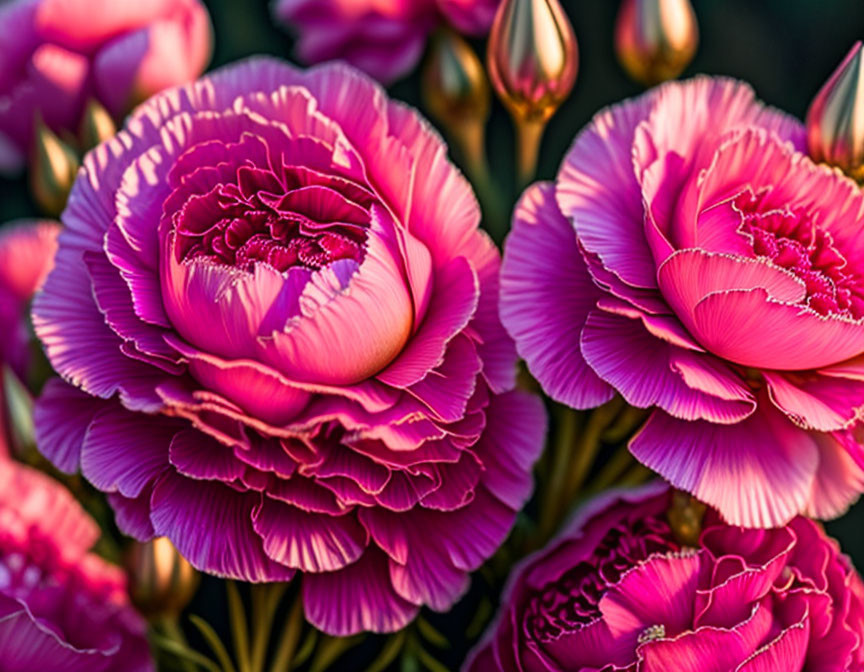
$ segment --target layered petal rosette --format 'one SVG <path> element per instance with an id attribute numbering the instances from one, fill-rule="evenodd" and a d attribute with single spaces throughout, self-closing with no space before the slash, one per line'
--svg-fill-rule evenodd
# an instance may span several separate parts
<path id="1" fill-rule="evenodd" d="M 564 160 L 556 183 L 531 186 L 517 207 L 502 269 L 501 317 L 529 368 L 550 396 L 577 409 L 597 406 L 618 393 L 631 405 L 654 410 L 629 447 L 636 458 L 674 484 L 717 508 L 728 522 L 749 527 L 782 525 L 800 512 L 823 518 L 838 515 L 864 490 L 864 455 L 859 440 L 859 417 L 864 397 L 864 192 L 839 172 L 810 162 L 804 152 L 804 128 L 795 120 L 756 101 L 750 87 L 731 79 L 705 77 L 668 84 L 600 113 L 578 137 Z"/>
<path id="2" fill-rule="evenodd" d="M 66 672 L 151 672 L 155 669 L 150 657 L 145 624 L 128 603 L 123 572 L 88 551 L 99 537 L 99 528 L 69 493 L 59 483 L 28 467 L 5 459 L 0 461 L 0 668 L 6 672 L 27 672 L 55 670 Z"/>
<path id="3" fill-rule="evenodd" d="M 500 615 L 465 667 L 469 672 L 613 672 L 853 672 L 864 669 L 864 583 L 833 540 L 827 537 L 819 524 L 799 516 L 780 529 L 758 530 L 731 527 L 709 510 L 697 547 L 681 547 L 666 520 L 671 495 L 666 485 L 652 484 L 633 491 L 612 491 L 589 503 L 557 539 L 516 567 L 505 590 Z"/>
<path id="4" fill-rule="evenodd" d="M 447 22 L 462 33 L 479 36 L 489 31 L 500 0 L 275 0 L 273 7 L 276 20 L 297 30 L 297 53 L 304 62 L 312 64 L 335 59 L 343 59 L 387 84 L 411 71 L 420 59 L 428 36 L 441 22 Z"/>
<path id="5" fill-rule="evenodd" d="M 193 80 L 203 72 L 210 57 L 212 40 L 209 16 L 200 0 L 9 0 L 0 6 L 0 42 L 3 46 L 3 56 L 0 62 L 0 171 L 11 172 L 19 169 L 33 137 L 34 122 L 37 115 L 53 130 L 76 133 L 88 98 L 95 98 L 116 118 L 126 113 L 130 106 L 165 88 Z"/>
<path id="6" fill-rule="evenodd" d="M 478 229 L 479 209 L 469 185 L 446 158 L 446 146 L 416 111 L 389 100 L 377 85 L 353 69 L 336 64 L 302 72 L 276 60 L 252 59 L 151 99 L 134 113 L 118 136 L 90 153 L 69 198 L 55 268 L 34 304 L 34 324 L 53 365 L 67 382 L 50 383 L 36 409 L 39 448 L 62 470 L 77 470 L 110 496 L 121 529 L 140 539 L 166 535 L 197 569 L 254 582 L 286 580 L 301 570 L 307 619 L 330 633 L 397 630 L 423 605 L 445 610 L 467 589 L 468 577 L 504 540 L 532 488 L 530 470 L 544 440 L 545 414 L 539 398 L 514 390 L 515 350 L 497 315 L 499 255 L 491 240 Z"/>

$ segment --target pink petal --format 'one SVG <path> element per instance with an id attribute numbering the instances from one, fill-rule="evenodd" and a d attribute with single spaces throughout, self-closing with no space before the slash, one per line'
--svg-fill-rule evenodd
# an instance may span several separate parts
<path id="1" fill-rule="evenodd" d="M 597 114 L 586 129 L 579 134 L 566 157 L 558 177 L 557 199 L 563 215 L 572 221 L 582 245 L 601 259 L 604 267 L 613 272 L 629 285 L 651 289 L 656 286 L 654 261 L 643 232 L 644 211 L 639 185 L 634 174 L 632 152 L 635 128 L 650 115 L 657 93 L 650 92 L 640 97 L 609 108 Z"/>
<path id="2" fill-rule="evenodd" d="M 826 432 L 834 430 L 845 429 L 857 421 L 860 409 L 864 406 L 864 382 L 829 377 L 816 374 L 785 374 L 778 372 L 764 371 L 763 375 L 768 386 L 768 391 L 772 401 L 780 410 L 787 414 L 792 422 L 806 429 Z"/>
<path id="3" fill-rule="evenodd" d="M 696 250 L 682 250 L 672 254 L 658 269 L 658 282 L 666 300 L 697 340 L 701 335 L 695 324 L 695 311 L 697 304 L 709 294 L 737 290 L 764 289 L 769 297 L 779 302 L 796 303 L 804 299 L 806 292 L 804 284 L 791 273 L 768 262 Z"/>
<path id="4" fill-rule="evenodd" d="M 753 402 L 743 395 L 727 399 L 731 395 L 714 396 L 689 385 L 674 368 L 674 359 L 679 349 L 647 332 L 640 322 L 595 309 L 589 316 L 581 338 L 582 353 L 589 365 L 632 405 L 643 408 L 656 405 L 674 416 L 687 420 L 705 419 L 717 423 L 731 423 L 738 422 L 753 412 Z M 708 356 L 702 355 L 708 362 L 712 361 Z M 694 359 L 698 353 L 690 353 Z"/>
<path id="5" fill-rule="evenodd" d="M 442 363 L 448 343 L 454 336 L 464 330 L 477 308 L 479 294 L 476 274 L 465 258 L 457 258 L 435 272 L 432 298 L 423 321 L 418 330 L 410 339 L 403 350 L 394 361 L 375 377 L 379 380 L 391 386 L 402 388 L 409 387 L 423 379 L 430 371 Z"/>
<path id="6" fill-rule="evenodd" d="M 319 513 L 309 513 L 265 496 L 260 507 L 253 514 L 254 527 L 257 534 L 261 536 L 265 553 L 281 565 L 312 573 L 337 571 L 359 560 L 363 554 L 368 543 L 368 533 L 352 514 L 337 516 Z"/>
<path id="7" fill-rule="evenodd" d="M 771 298 L 765 289 L 758 288 L 750 290 L 734 290 L 709 294 L 697 304 L 694 313 L 694 330 L 700 342 L 712 353 L 739 364 L 764 369 L 795 370 L 817 369 L 848 359 L 864 351 L 864 325 L 836 316 L 823 316 L 808 308 L 798 305 L 779 302 Z"/>
<path id="8" fill-rule="evenodd" d="M 182 426 L 179 421 L 160 418 L 157 422 L 144 413 L 133 413 L 109 404 L 96 414 L 88 428 L 81 451 L 81 472 L 98 489 L 108 492 L 118 491 L 127 498 L 137 497 L 148 484 L 164 471 L 168 465 L 168 447 L 173 437 Z"/>
<path id="9" fill-rule="evenodd" d="M 94 397 L 65 382 L 59 378 L 51 378 L 46 383 L 35 405 L 34 412 L 34 424 L 38 449 L 57 469 L 68 474 L 76 473 L 80 467 L 81 452 L 87 429 L 95 414 L 104 408 L 104 401 Z"/>
<path id="10" fill-rule="evenodd" d="M 864 467 L 851 456 L 850 450 L 861 452 L 860 443 L 850 436 L 845 436 L 841 433 L 813 434 L 820 449 L 820 460 L 809 501 L 803 514 L 825 520 L 838 517 L 847 511 L 851 505 L 864 493 Z"/>
<path id="11" fill-rule="evenodd" d="M 771 404 L 764 393 L 759 397 L 759 409 L 743 421 L 728 426 L 704 421 L 690 422 L 679 420 L 659 411 L 653 413 L 646 424 L 630 443 L 630 450 L 639 461 L 659 473 L 676 487 L 686 490 L 717 509 L 730 524 L 748 527 L 769 527 L 782 525 L 804 509 L 810 496 L 819 462 L 819 448 L 811 435 L 795 426 Z"/>
<path id="12" fill-rule="evenodd" d="M 241 477 L 245 470 L 245 464 L 236 458 L 232 450 L 210 437 L 192 428 L 187 428 L 175 433 L 171 438 L 168 455 L 169 460 L 179 473 L 193 479 L 217 480 L 229 482 Z"/>
<path id="13" fill-rule="evenodd" d="M 260 496 L 240 492 L 220 483 L 204 481 L 194 481 L 169 472 L 158 480 L 153 490 L 151 517 L 155 534 L 169 537 L 182 555 L 195 567 L 217 576 L 252 582 L 287 581 L 293 576 L 294 571 L 273 561 L 265 555 L 260 537 L 253 530 L 252 515 Z"/>
<path id="14" fill-rule="evenodd" d="M 588 314 L 602 294 L 593 283 L 582 261 L 573 228 L 561 213 L 554 199 L 554 186 L 548 182 L 529 187 L 516 206 L 511 233 L 507 240 L 501 274 L 501 320 L 515 341 L 518 352 L 526 361 L 531 372 L 551 397 L 574 408 L 587 408 L 599 405 L 612 398 L 614 390 L 598 377 L 581 355 L 579 340 Z"/>
<path id="15" fill-rule="evenodd" d="M 9 291 L 22 302 L 28 301 L 42 284 L 53 265 L 53 258 L 57 248 L 57 237 L 60 231 L 60 226 L 56 221 L 21 220 L 4 224 L 0 232 L 0 291 Z"/>
<path id="16" fill-rule="evenodd" d="M 330 573 L 305 575 L 302 583 L 303 597 L 306 617 L 311 624 L 323 631 L 334 636 L 348 636 L 363 631 L 380 632 L 391 632 L 401 629 L 415 617 L 420 609 L 398 596 L 390 583 L 386 555 L 370 547 L 358 561 L 336 572 Z"/>

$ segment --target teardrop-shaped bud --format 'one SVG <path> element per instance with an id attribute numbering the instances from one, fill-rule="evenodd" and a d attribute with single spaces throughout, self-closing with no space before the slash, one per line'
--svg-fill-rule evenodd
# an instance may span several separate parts
<path id="1" fill-rule="evenodd" d="M 813 100 L 808 111 L 806 120 L 808 151 L 814 161 L 827 163 L 838 167 L 859 182 L 864 182 L 864 68 L 862 42 L 858 41 Z"/>
<path id="2" fill-rule="evenodd" d="M 489 74 L 497 94 L 518 121 L 547 121 L 572 91 L 578 71 L 578 45 L 572 26 L 558 0 L 503 0 L 498 9 L 489 38 L 487 55 Z"/>
<path id="3" fill-rule="evenodd" d="M 678 542 L 685 546 L 696 547 L 701 536 L 703 519 L 706 512 L 706 505 L 685 492 L 675 490 L 672 495 L 672 500 L 667 513 L 667 518 L 672 532 Z"/>
<path id="4" fill-rule="evenodd" d="M 651 86 L 677 77 L 691 62 L 698 45 L 698 26 L 694 10 L 689 0 L 622 0 L 615 25 L 615 48 L 620 63 L 633 79 L 647 86 Z"/>
<path id="5" fill-rule="evenodd" d="M 491 94 L 489 84 L 482 63 L 470 45 L 452 29 L 441 29 L 433 36 L 422 74 L 422 92 L 425 107 L 433 117 L 449 130 L 466 123 L 485 123 L 489 116 L 491 105 Z"/>
<path id="6" fill-rule="evenodd" d="M 187 605 L 194 595 L 200 582 L 200 575 L 176 549 L 167 537 L 159 537 L 144 543 L 134 543 L 127 551 L 125 561 L 128 579 L 128 589 L 131 601 L 141 613 L 148 617 L 170 616 L 179 614 Z"/>
<path id="7" fill-rule="evenodd" d="M 75 151 L 46 126 L 40 117 L 36 117 L 35 132 L 29 178 L 32 196 L 43 213 L 53 217 L 58 216 L 65 207 L 68 196 L 75 179 L 79 165 L 79 161 Z"/>
<path id="8" fill-rule="evenodd" d="M 110 114 L 100 102 L 91 98 L 86 105 L 79 130 L 79 137 L 82 153 L 85 153 L 116 134 L 116 126 Z"/>

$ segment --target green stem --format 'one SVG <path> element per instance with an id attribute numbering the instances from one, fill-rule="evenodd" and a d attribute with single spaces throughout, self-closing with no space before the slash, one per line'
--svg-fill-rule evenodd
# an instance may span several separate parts
<path id="1" fill-rule="evenodd" d="M 532 182 L 536 174 L 540 148 L 546 124 L 546 120 L 533 120 L 515 119 L 517 148 L 516 160 L 517 164 L 517 189 L 520 193 Z"/>
<path id="2" fill-rule="evenodd" d="M 161 637 L 161 645 L 176 655 L 184 672 L 196 672 L 195 664 L 186 657 L 178 655 L 177 651 L 190 650 L 187 640 L 180 626 L 178 618 L 174 615 L 170 616 L 166 616 L 153 623 L 153 627 Z M 165 647 L 165 641 L 173 643 Z"/>
<path id="3" fill-rule="evenodd" d="M 561 496 L 566 483 L 567 467 L 571 460 L 575 438 L 577 433 L 580 417 L 579 413 L 572 409 L 561 406 L 559 410 L 559 422 L 558 431 L 553 444 L 550 470 L 541 508 L 541 517 L 540 526 L 541 544 L 552 533 L 557 526 L 557 512 L 560 505 Z"/>
<path id="4" fill-rule="evenodd" d="M 278 606 L 288 587 L 286 583 L 252 585 L 252 597 L 253 639 L 252 645 L 251 664 L 251 672 L 263 672 L 267 652 L 271 637 L 273 623 Z"/>
<path id="5" fill-rule="evenodd" d="M 634 463 L 634 459 L 628 448 L 627 444 L 623 444 L 617 450 L 603 468 L 591 485 L 590 492 L 600 492 L 612 486 Z"/>
<path id="6" fill-rule="evenodd" d="M 236 583 L 232 581 L 226 581 L 226 590 L 228 601 L 233 643 L 239 672 L 251 672 L 248 628 L 244 605 Z"/>
<path id="7" fill-rule="evenodd" d="M 291 663 L 302 633 L 303 616 L 302 605 L 302 600 L 299 596 L 294 602 L 288 615 L 276 653 L 272 661 L 270 672 L 286 672 L 292 668 Z"/>
<path id="8" fill-rule="evenodd" d="M 224 644 L 218 635 L 209 623 L 196 615 L 190 615 L 189 619 L 199 631 L 212 650 L 222 668 L 222 672 L 235 672 L 235 668 L 233 663 Z"/>
<path id="9" fill-rule="evenodd" d="M 508 217 L 503 198 L 491 174 L 485 148 L 486 135 L 484 123 L 470 121 L 458 127 L 450 128 L 449 135 L 452 143 L 457 147 L 465 171 L 471 182 L 480 203 L 486 228 L 497 243 L 501 243 L 508 230 Z"/>

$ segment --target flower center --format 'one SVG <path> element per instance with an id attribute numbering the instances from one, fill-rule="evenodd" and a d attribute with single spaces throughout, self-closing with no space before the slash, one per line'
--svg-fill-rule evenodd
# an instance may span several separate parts
<path id="1" fill-rule="evenodd" d="M 609 530 L 591 558 L 579 563 L 562 575 L 558 580 L 546 584 L 541 591 L 532 596 L 525 612 L 523 628 L 528 635 L 539 641 L 548 641 L 556 638 L 563 633 L 576 630 L 602 617 L 598 607 L 600 600 L 608 587 L 617 583 L 625 572 L 654 553 L 676 552 L 680 550 L 668 523 L 663 519 L 651 516 L 640 520 L 624 521 L 618 526 Z"/>
<path id="2" fill-rule="evenodd" d="M 264 262 L 281 272 L 298 265 L 316 271 L 342 259 L 353 259 L 359 263 L 363 259 L 368 215 L 358 207 L 350 214 L 355 221 L 340 221 L 338 209 L 342 196 L 334 191 L 325 195 L 334 201 L 319 203 L 305 209 L 302 202 L 293 206 L 290 198 L 292 191 L 279 200 L 268 194 L 255 194 L 248 198 L 233 184 L 221 185 L 207 194 L 191 200 L 175 219 L 175 226 L 181 258 L 206 257 L 223 264 L 247 268 L 255 262 Z M 335 206 L 336 212 L 327 213 L 327 205 Z"/>
<path id="3" fill-rule="evenodd" d="M 844 256 L 834 244 L 831 234 L 815 224 L 811 216 L 803 209 L 761 211 L 759 196 L 746 193 L 738 197 L 733 204 L 743 215 L 741 231 L 751 238 L 754 252 L 757 256 L 769 259 L 775 264 L 791 272 L 805 283 L 806 293 L 803 303 L 822 315 L 837 315 L 857 320 L 864 316 L 864 283 L 851 272 Z"/>

